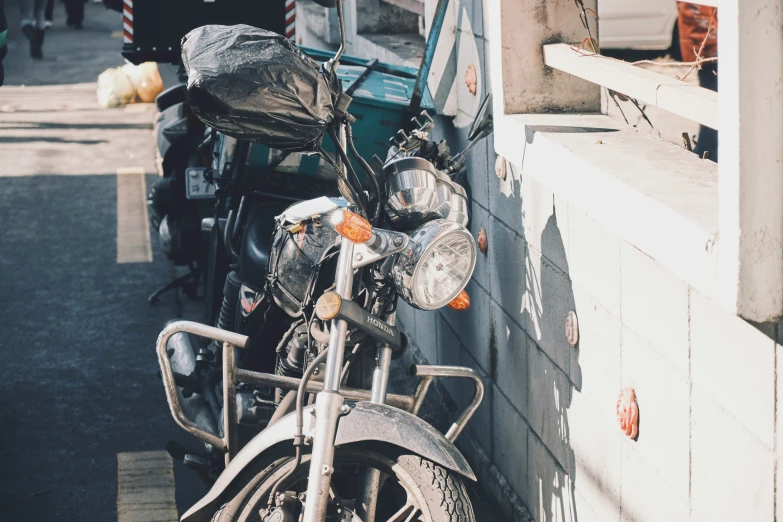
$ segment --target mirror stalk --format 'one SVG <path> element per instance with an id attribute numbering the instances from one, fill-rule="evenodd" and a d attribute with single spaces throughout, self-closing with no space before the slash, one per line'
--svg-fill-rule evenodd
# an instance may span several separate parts
<path id="1" fill-rule="evenodd" d="M 331 58 L 327 64 L 328 70 L 333 73 L 336 73 L 337 66 L 339 65 L 339 61 L 346 48 L 346 41 L 344 17 L 343 4 L 342 0 L 338 0 L 336 5 L 338 20 L 340 35 L 340 45 L 336 54 L 333 58 Z"/>

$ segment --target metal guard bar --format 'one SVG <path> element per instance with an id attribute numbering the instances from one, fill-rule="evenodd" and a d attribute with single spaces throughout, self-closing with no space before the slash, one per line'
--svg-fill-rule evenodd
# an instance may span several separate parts
<path id="1" fill-rule="evenodd" d="M 169 324 L 163 329 L 158 338 L 156 348 L 167 398 L 172 415 L 179 426 L 186 431 L 201 440 L 225 452 L 228 448 L 228 440 L 206 431 L 185 417 L 180 403 L 170 361 L 166 352 L 168 341 L 174 334 L 181 332 L 189 333 L 218 341 L 242 348 L 246 346 L 249 337 L 232 332 L 189 321 L 177 321 Z M 224 433 L 229 432 L 225 428 Z"/>
<path id="2" fill-rule="evenodd" d="M 224 343 L 224 351 L 234 347 L 245 348 L 249 338 L 240 334 L 189 321 L 176 321 L 166 326 L 158 337 L 156 348 L 166 394 L 170 409 L 176 423 L 183 429 L 197 438 L 225 452 L 229 453 L 229 430 L 223 429 L 226 436 L 222 438 L 199 427 L 185 416 L 180 403 L 171 363 L 166 352 L 168 341 L 174 334 L 182 332 L 192 334 Z M 427 393 L 433 379 L 438 377 L 455 378 L 468 378 L 474 381 L 475 389 L 473 399 L 460 416 L 450 427 L 445 436 L 451 442 L 455 441 L 480 405 L 484 395 L 484 385 L 480 377 L 473 369 L 465 367 L 429 365 L 413 365 L 410 370 L 411 375 L 422 378 L 413 396 L 392 394 L 387 394 L 386 403 L 394 407 L 417 414 Z M 290 390 L 297 390 L 301 379 L 239 369 L 231 368 L 232 384 L 243 382 L 253 385 L 267 386 Z M 342 387 L 341 393 L 346 399 L 360 401 L 370 400 L 372 393 L 368 390 Z M 312 381 L 307 384 L 306 391 L 310 393 L 319 393 L 324 387 L 322 382 Z M 229 364 L 233 363 L 232 357 Z"/>
<path id="3" fill-rule="evenodd" d="M 162 373 L 164 386 L 170 409 L 175 421 L 181 428 L 201 440 L 225 452 L 229 452 L 229 441 L 227 437 L 222 439 L 214 434 L 204 430 L 185 416 L 180 403 L 170 361 L 166 352 L 169 339 L 176 333 L 184 332 L 219 341 L 243 349 L 248 341 L 248 337 L 228 331 L 189 321 L 178 321 L 169 324 L 159 335 L 156 347 L 158 358 Z M 232 373 L 234 384 L 241 382 L 259 386 L 266 386 L 289 390 L 298 390 L 301 379 L 235 368 Z M 414 396 L 390 394 L 387 397 L 387 404 L 410 412 L 414 406 Z M 367 390 L 343 387 L 341 393 L 347 400 L 366 401 L 371 399 L 371 392 Z M 309 381 L 306 388 L 307 393 L 319 393 L 323 388 L 323 382 Z M 224 433 L 228 434 L 230 430 L 224 429 Z"/>
<path id="4" fill-rule="evenodd" d="M 465 367 L 426 365 L 414 365 L 409 369 L 412 376 L 423 377 L 415 393 L 414 412 L 415 414 L 418 410 L 433 378 L 440 377 L 455 378 L 468 378 L 474 381 L 475 387 L 473 399 L 460 416 L 452 425 L 444 436 L 453 443 L 461 433 L 483 400 L 484 392 L 484 384 L 477 372 L 470 368 Z"/>

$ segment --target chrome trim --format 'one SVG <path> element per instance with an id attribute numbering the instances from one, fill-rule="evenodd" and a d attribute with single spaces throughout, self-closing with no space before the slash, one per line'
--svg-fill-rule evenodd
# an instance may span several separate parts
<path id="1" fill-rule="evenodd" d="M 442 218 L 448 218 L 451 210 L 451 200 L 454 190 L 454 186 L 451 180 L 447 174 L 441 171 L 436 172 L 437 178 L 437 190 L 438 200 L 436 208 L 433 210 Z"/>
<path id="2" fill-rule="evenodd" d="M 326 515 L 326 511 L 330 498 L 329 493 L 335 453 L 334 439 L 344 398 L 340 393 L 341 382 L 348 323 L 342 319 L 332 319 L 330 329 L 330 336 L 327 352 L 323 391 L 316 395 L 316 434 L 313 442 L 307 486 L 307 500 L 302 518 L 303 522 L 324 522 Z M 343 299 L 351 300 L 354 272 L 352 265 L 354 243 L 343 236 L 341 243 L 335 277 L 335 290 Z"/>
<path id="3" fill-rule="evenodd" d="M 409 238 L 407 234 L 400 232 L 391 231 L 382 229 L 373 229 L 373 238 L 368 242 L 354 246 L 353 261 L 353 268 L 356 269 L 373 263 L 379 260 L 390 256 L 406 249 L 409 243 Z"/>
<path id="4" fill-rule="evenodd" d="M 459 184 L 452 182 L 452 186 L 455 191 L 451 194 L 450 205 L 450 212 L 447 218 L 448 220 L 459 224 L 466 227 L 469 221 L 469 214 L 467 194 L 464 188 Z"/>
<path id="5" fill-rule="evenodd" d="M 179 321 L 168 324 L 159 335 L 156 346 L 157 353 L 165 390 L 170 409 L 176 423 L 183 429 L 197 438 L 225 452 L 229 449 L 230 445 L 228 437 L 221 438 L 212 433 L 206 431 L 186 417 L 180 403 L 171 363 L 166 352 L 168 341 L 175 333 L 184 332 L 216 340 L 224 343 L 224 353 L 227 347 L 245 348 L 248 337 L 228 331 L 189 321 Z M 224 429 L 224 434 L 229 430 Z"/>
<path id="6" fill-rule="evenodd" d="M 272 374 L 256 372 L 241 369 L 237 369 L 235 373 L 236 381 L 258 386 L 265 386 L 287 390 L 297 390 L 301 379 Z M 386 403 L 394 407 L 408 411 L 412 410 L 414 403 L 414 397 L 406 395 L 388 394 L 386 397 Z M 368 390 L 352 388 L 341 386 L 340 392 L 347 400 L 358 401 L 367 401 L 371 399 L 371 392 Z M 320 393 L 324 387 L 323 383 L 317 381 L 311 380 L 307 383 L 306 390 L 309 393 Z"/>
<path id="7" fill-rule="evenodd" d="M 412 157 L 398 158 L 384 167 L 384 175 L 387 176 L 386 187 L 388 198 L 386 205 L 386 210 L 393 223 L 397 224 L 414 226 L 432 212 L 438 203 L 437 180 L 436 169 L 430 162 L 420 158 Z"/>
<path id="8" fill-rule="evenodd" d="M 410 235 L 409 247 L 398 255 L 391 267 L 391 276 L 400 295 L 406 302 L 417 308 L 424 310 L 433 310 L 443 307 L 461 291 L 467 284 L 475 268 L 477 253 L 477 245 L 471 233 L 462 225 L 443 219 L 438 219 L 423 224 Z M 460 234 L 467 238 L 472 248 L 471 265 L 466 277 L 462 286 L 448 301 L 434 305 L 427 305 L 416 301 L 413 285 L 420 260 L 443 238 L 451 234 Z"/>

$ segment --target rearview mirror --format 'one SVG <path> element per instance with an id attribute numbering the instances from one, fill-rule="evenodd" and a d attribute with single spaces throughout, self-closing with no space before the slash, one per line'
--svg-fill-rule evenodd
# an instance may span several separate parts
<path id="1" fill-rule="evenodd" d="M 492 94 L 490 93 L 485 98 L 478 111 L 475 119 L 470 129 L 467 140 L 472 141 L 478 138 L 482 138 L 492 132 L 493 126 L 492 103 Z"/>

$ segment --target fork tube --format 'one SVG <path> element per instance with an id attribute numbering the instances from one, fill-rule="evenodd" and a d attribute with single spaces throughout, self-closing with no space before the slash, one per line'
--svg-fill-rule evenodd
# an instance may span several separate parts
<path id="1" fill-rule="evenodd" d="M 384 404 L 386 401 L 392 353 L 392 348 L 385 344 L 379 347 L 374 371 L 371 392 L 371 402 Z M 386 319 L 387 324 L 394 326 L 396 323 L 396 312 L 392 312 Z"/>
<path id="2" fill-rule="evenodd" d="M 356 506 L 357 516 L 364 522 L 374 522 L 380 485 L 381 471 L 370 467 L 364 469 L 358 486 Z M 371 402 L 384 404 L 386 401 L 392 353 L 391 347 L 387 345 L 378 347 L 371 391 Z M 386 319 L 387 323 L 393 326 L 396 322 L 396 313 L 392 313 Z"/>
<path id="3" fill-rule="evenodd" d="M 330 334 L 323 391 L 316 396 L 316 422 L 303 522 L 324 522 L 329 499 L 330 485 L 334 459 L 334 441 L 343 398 L 339 393 L 347 329 L 347 323 L 343 320 L 332 320 Z M 352 257 L 354 244 L 343 237 L 341 244 L 336 275 L 336 292 L 345 299 L 351 299 L 353 279 Z"/>

